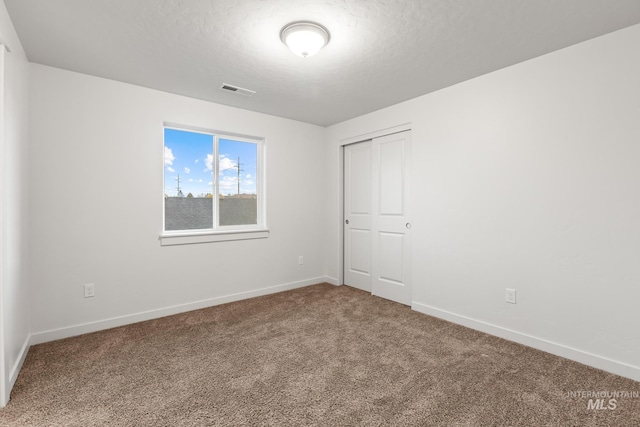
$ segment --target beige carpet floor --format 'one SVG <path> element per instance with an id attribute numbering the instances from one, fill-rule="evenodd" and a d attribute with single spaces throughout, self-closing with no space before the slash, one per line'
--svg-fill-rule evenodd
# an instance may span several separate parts
<path id="1" fill-rule="evenodd" d="M 0 411 L 0 426 L 200 426 L 285 425 L 368 426 L 385 425 L 508 426 L 640 426 L 640 398 L 618 398 L 614 409 L 588 409 L 588 398 L 569 394 L 578 391 L 613 391 L 640 392 L 639 383 L 428 316 L 352 288 L 321 284 L 39 345 L 32 347 L 14 388 L 9 406 Z"/>

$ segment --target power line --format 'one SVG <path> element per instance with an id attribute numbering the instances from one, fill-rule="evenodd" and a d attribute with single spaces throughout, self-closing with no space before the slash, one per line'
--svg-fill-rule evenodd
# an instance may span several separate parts
<path id="1" fill-rule="evenodd" d="M 177 195 L 178 197 L 182 197 L 183 195 L 182 191 L 180 187 L 180 181 L 181 183 L 180 175 L 178 174 L 176 179 L 177 183 Z"/>
<path id="2" fill-rule="evenodd" d="M 237 193 L 239 197 L 240 195 L 240 175 L 243 170 L 241 168 L 240 157 L 238 157 L 237 170 L 238 168 L 238 174 Z"/>

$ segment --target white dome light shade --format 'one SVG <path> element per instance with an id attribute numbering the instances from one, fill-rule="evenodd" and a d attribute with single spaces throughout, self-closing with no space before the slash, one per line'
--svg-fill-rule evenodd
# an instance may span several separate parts
<path id="1" fill-rule="evenodd" d="M 281 31 L 280 37 L 283 43 L 288 46 L 291 51 L 297 55 L 304 57 L 309 57 L 315 54 L 329 42 L 329 33 L 325 28 L 317 24 L 309 22 L 298 22 L 287 25 Z"/>

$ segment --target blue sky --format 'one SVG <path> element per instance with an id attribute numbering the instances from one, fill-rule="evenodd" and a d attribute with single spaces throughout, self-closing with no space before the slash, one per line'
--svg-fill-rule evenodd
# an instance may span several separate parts
<path id="1" fill-rule="evenodd" d="M 180 187 L 184 196 L 191 192 L 196 197 L 201 197 L 209 193 L 213 193 L 213 145 L 214 137 L 208 134 L 165 128 L 164 137 L 164 164 L 165 172 L 164 193 L 170 196 L 177 196 L 177 177 L 180 176 Z M 224 195 L 237 194 L 238 176 L 238 157 L 240 160 L 240 193 L 256 194 L 256 188 L 257 144 L 220 138 L 219 143 L 219 165 L 220 193 Z"/>

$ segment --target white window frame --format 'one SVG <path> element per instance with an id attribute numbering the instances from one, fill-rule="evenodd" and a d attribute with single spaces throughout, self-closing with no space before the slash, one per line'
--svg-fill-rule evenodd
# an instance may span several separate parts
<path id="1" fill-rule="evenodd" d="M 170 129 L 205 134 L 213 136 L 213 154 L 214 158 L 212 176 L 213 186 L 212 190 L 213 198 L 213 223 L 211 229 L 177 230 L 165 230 L 165 208 L 164 203 L 165 169 L 163 160 L 162 189 L 162 230 L 159 239 L 162 246 L 241 240 L 268 238 L 269 232 L 266 223 L 266 185 L 265 138 L 201 128 L 170 123 L 165 122 L 162 127 L 163 133 L 162 139 L 164 152 L 164 129 Z M 256 164 L 256 184 L 257 220 L 255 224 L 220 226 L 218 210 L 219 200 L 219 139 L 228 139 L 236 141 L 256 144 L 257 149 Z"/>

